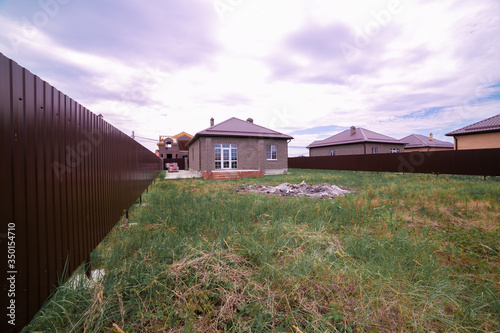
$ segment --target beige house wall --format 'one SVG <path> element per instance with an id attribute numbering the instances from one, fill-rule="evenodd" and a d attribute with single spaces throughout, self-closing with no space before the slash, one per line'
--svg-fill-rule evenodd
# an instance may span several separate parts
<path id="1" fill-rule="evenodd" d="M 478 149 L 500 148 L 500 132 L 492 132 L 490 133 L 482 133 L 466 135 L 455 136 L 455 149 L 459 150 Z"/>
<path id="2" fill-rule="evenodd" d="M 330 150 L 335 150 L 335 156 L 350 155 L 360 155 L 365 154 L 372 154 L 372 148 L 377 146 L 378 150 L 378 154 L 391 153 L 391 149 L 398 148 L 400 152 L 404 152 L 404 144 L 395 144 L 373 143 L 359 143 L 355 144 L 349 144 L 343 145 L 312 148 L 309 149 L 309 156 L 330 156 Z"/>
<path id="3" fill-rule="evenodd" d="M 438 151 L 448 151 L 453 150 L 455 149 L 451 147 L 449 148 L 428 147 L 424 147 L 422 148 L 406 148 L 405 147 L 404 152 L 419 152 Z"/>

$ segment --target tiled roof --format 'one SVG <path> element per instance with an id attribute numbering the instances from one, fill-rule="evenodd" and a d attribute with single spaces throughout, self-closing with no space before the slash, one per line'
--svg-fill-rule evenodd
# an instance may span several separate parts
<path id="1" fill-rule="evenodd" d="M 360 143 L 369 142 L 388 143 L 395 144 L 405 144 L 397 139 L 374 132 L 363 128 L 356 128 L 354 134 L 351 134 L 351 130 L 349 129 L 332 136 L 326 139 L 322 140 L 315 141 L 306 148 L 312 148 L 330 146 L 339 145 Z"/>
<path id="2" fill-rule="evenodd" d="M 232 117 L 220 123 L 203 130 L 197 133 L 188 145 L 192 144 L 197 138 L 204 136 L 221 136 L 244 137 L 261 137 L 266 138 L 289 139 L 293 139 L 293 137 L 284 134 L 247 121 Z"/>
<path id="3" fill-rule="evenodd" d="M 427 136 L 416 134 L 412 134 L 401 139 L 400 141 L 407 144 L 404 148 L 419 148 L 423 147 L 444 148 L 454 148 L 454 144 L 452 143 L 434 139 L 431 141 L 429 136 Z"/>
<path id="4" fill-rule="evenodd" d="M 466 134 L 486 132 L 496 131 L 500 131 L 500 114 L 486 119 L 464 127 L 446 134 L 448 136 L 462 135 Z"/>

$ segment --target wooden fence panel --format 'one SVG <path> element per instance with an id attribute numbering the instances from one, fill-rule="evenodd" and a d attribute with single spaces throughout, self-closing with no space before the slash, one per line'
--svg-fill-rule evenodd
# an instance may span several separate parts
<path id="1" fill-rule="evenodd" d="M 66 266 L 66 276 L 73 272 L 116 224 L 124 211 L 130 207 L 155 178 L 162 168 L 161 161 L 157 156 L 67 96 L 0 53 L 0 147 L 2 155 L 0 159 L 0 197 L 2 217 L 0 225 L 1 277 L 2 294 L 0 298 L 0 306 L 8 312 L 1 315 L 0 332 L 17 332 L 27 324 L 58 285 Z M 14 259 L 8 262 L 9 252 Z"/>

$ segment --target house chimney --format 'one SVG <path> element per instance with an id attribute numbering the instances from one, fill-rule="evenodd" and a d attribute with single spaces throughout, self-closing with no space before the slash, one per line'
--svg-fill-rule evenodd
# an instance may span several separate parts
<path id="1" fill-rule="evenodd" d="M 246 121 L 253 124 L 253 119 L 252 118 L 248 118 Z"/>
<path id="2" fill-rule="evenodd" d="M 351 126 L 350 129 L 350 134 L 353 135 L 356 133 L 356 127 L 355 126 Z"/>
<path id="3" fill-rule="evenodd" d="M 210 127 L 213 127 L 214 125 L 214 120 L 213 116 L 210 120 Z"/>
<path id="4" fill-rule="evenodd" d="M 430 135 L 429 140 L 432 141 L 433 141 L 433 133 L 430 133 Z"/>

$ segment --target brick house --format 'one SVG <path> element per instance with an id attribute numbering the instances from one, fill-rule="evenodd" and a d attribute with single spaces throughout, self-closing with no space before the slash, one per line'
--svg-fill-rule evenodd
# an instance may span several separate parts
<path id="1" fill-rule="evenodd" d="M 158 149 L 158 156 L 163 159 L 177 159 L 181 158 L 188 157 L 188 150 L 187 143 L 194 137 L 186 132 L 182 132 L 173 136 L 166 136 L 164 135 L 159 137 L 159 142 L 157 143 Z"/>
<path id="2" fill-rule="evenodd" d="M 374 154 L 404 152 L 405 143 L 391 137 L 387 136 L 362 128 L 357 128 L 353 126 L 351 128 L 323 140 L 315 141 L 306 147 L 309 149 L 309 156 L 329 156 L 352 155 Z"/>
<path id="3" fill-rule="evenodd" d="M 500 114 L 475 123 L 451 132 L 446 134 L 446 136 L 453 136 L 455 145 L 454 144 L 455 150 L 500 148 Z"/>
<path id="4" fill-rule="evenodd" d="M 189 169 L 201 172 L 204 178 L 220 179 L 220 177 L 231 178 L 262 176 L 266 174 L 277 174 L 286 172 L 288 168 L 288 143 L 293 137 L 278 132 L 255 124 L 250 117 L 246 121 L 233 117 L 215 125 L 213 117 L 210 121 L 210 127 L 197 133 L 188 143 L 189 151 Z"/>
<path id="5" fill-rule="evenodd" d="M 422 152 L 429 151 L 434 151 L 453 150 L 454 148 L 453 143 L 443 141 L 435 139 L 434 138 L 432 133 L 428 136 L 416 134 L 412 134 L 401 139 L 400 141 L 407 144 L 404 148 L 405 153 L 406 152 L 418 151 Z"/>

